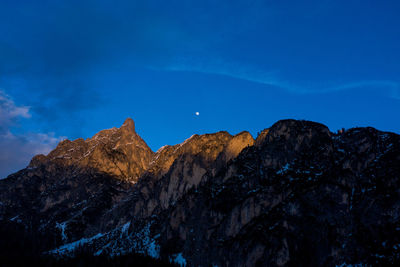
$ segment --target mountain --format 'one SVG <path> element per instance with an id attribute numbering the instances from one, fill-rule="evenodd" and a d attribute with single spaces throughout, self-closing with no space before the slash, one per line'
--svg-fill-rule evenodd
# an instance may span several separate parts
<path id="1" fill-rule="evenodd" d="M 91 138 L 84 140 L 81 138 L 73 141 L 65 140 L 58 144 L 57 148 L 49 153 L 47 156 L 41 155 L 35 156 L 32 160 L 28 168 L 36 168 L 45 165 L 54 164 L 65 167 L 69 166 L 81 171 L 91 169 L 111 175 L 121 180 L 131 182 L 136 182 L 137 180 L 149 166 L 149 163 L 154 154 L 144 141 L 135 131 L 135 126 L 133 120 L 128 118 L 120 128 L 114 128 L 101 131 Z"/>
<path id="2" fill-rule="evenodd" d="M 394 133 L 382 132 L 372 128 L 355 128 L 333 134 L 325 125 L 309 121 L 283 120 L 262 131 L 255 140 L 247 131 L 233 136 L 226 132 L 192 136 L 181 144 L 163 147 L 154 153 L 135 131 L 134 122 L 128 118 L 121 127 L 102 131 L 89 139 L 65 140 L 46 156 L 40 155 L 34 157 L 28 167 L 0 181 L 0 224 L 2 229 L 16 229 L 32 242 L 35 252 L 43 255 L 59 257 L 75 257 L 82 249 L 93 255 L 116 257 L 134 252 L 185 266 L 302 266 L 395 265 L 400 263 L 400 136 Z M 13 235 L 8 234 L 0 248 L 4 248 Z"/>

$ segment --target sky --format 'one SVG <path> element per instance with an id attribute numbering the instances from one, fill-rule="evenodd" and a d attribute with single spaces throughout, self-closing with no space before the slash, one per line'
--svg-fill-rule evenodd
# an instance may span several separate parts
<path id="1" fill-rule="evenodd" d="M 400 133 L 400 1 L 340 0 L 271 1 L 245 0 L 164 1 L 38 0 L 0 0 L 0 178 L 27 166 L 34 154 L 47 153 L 62 139 L 89 138 L 102 129 L 120 126 L 128 116 L 135 120 L 136 130 L 154 151 L 163 145 L 180 143 L 192 135 L 225 130 L 233 134 L 247 129 L 255 138 L 259 131 L 269 127 L 278 120 L 290 118 L 316 121 L 326 125 L 333 131 L 343 128 L 371 126 L 380 130 Z"/>

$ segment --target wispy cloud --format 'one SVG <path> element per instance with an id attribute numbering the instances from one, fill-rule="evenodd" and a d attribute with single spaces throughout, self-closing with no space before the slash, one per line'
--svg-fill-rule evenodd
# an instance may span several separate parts
<path id="1" fill-rule="evenodd" d="M 378 89 L 387 96 L 395 99 L 400 100 L 400 83 L 395 81 L 385 80 L 367 80 L 363 81 L 359 81 L 347 83 L 332 87 L 330 87 L 323 89 L 324 92 L 341 91 L 352 89 L 363 88 L 374 88 Z"/>
<path id="2" fill-rule="evenodd" d="M 400 100 L 400 82 L 389 80 L 366 80 L 346 82 L 344 83 L 332 82 L 328 84 L 326 83 L 311 82 L 306 85 L 300 85 L 281 78 L 279 71 L 270 71 L 255 67 L 226 61 L 219 59 L 214 59 L 209 62 L 185 58 L 182 58 L 169 65 L 161 67 L 152 67 L 150 68 L 167 71 L 188 72 L 196 72 L 210 74 L 220 75 L 274 87 L 296 94 L 320 94 L 365 88 L 370 89 L 376 89 L 385 96 L 395 99 Z"/>
<path id="3" fill-rule="evenodd" d="M 25 106 L 19 106 L 13 101 L 11 97 L 6 94 L 2 91 L 0 91 L 0 178 L 4 178 L 9 174 L 25 167 L 33 156 L 37 154 L 46 154 L 57 145 L 58 142 L 63 138 L 55 136 L 54 133 L 32 133 L 16 134 L 12 133 L 12 128 L 18 124 L 21 119 L 31 119 L 30 108 Z"/>
<path id="4" fill-rule="evenodd" d="M 55 138 L 54 133 L 43 134 L 45 133 L 31 133 L 20 135 L 15 135 L 9 132 L 0 135 L 0 179 L 5 177 L 14 172 L 26 167 L 33 156 L 39 154 L 47 154 L 55 147 L 62 138 L 56 137 Z"/>
<path id="5" fill-rule="evenodd" d="M 23 106 L 16 106 L 13 100 L 6 94 L 2 91 L 0 91 L 0 133 L 3 131 L 7 130 L 8 127 L 14 123 L 16 119 L 21 118 L 29 118 L 32 116 L 29 112 L 29 107 Z"/>

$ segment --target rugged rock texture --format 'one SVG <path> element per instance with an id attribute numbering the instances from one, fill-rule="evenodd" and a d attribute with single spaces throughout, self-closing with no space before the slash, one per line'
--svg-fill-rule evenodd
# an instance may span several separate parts
<path id="1" fill-rule="evenodd" d="M 88 168 L 115 176 L 125 181 L 136 181 L 147 168 L 154 154 L 144 141 L 135 131 L 135 126 L 133 120 L 128 118 L 120 128 L 114 128 L 101 131 L 92 137 L 85 140 L 81 138 L 73 141 L 67 140 L 60 142 L 56 149 L 51 152 L 46 156 L 42 155 L 35 156 L 30 163 L 29 167 L 33 168 L 52 163 L 63 166 L 74 166 L 75 169 L 84 170 Z"/>
<path id="2" fill-rule="evenodd" d="M 148 167 L 154 153 L 150 149 L 135 131 L 133 119 L 127 119 L 121 127 L 102 131 L 87 140 L 79 139 L 73 141 L 65 140 L 59 143 L 56 149 L 51 152 L 46 156 L 42 155 L 35 156 L 27 168 L 0 181 L 0 219 L 8 218 L 8 220 L 25 223 L 29 229 L 43 231 L 56 236 L 57 244 L 89 235 L 96 234 L 105 224 L 99 218 L 114 205 L 120 202 L 122 198 Z"/>
<path id="3" fill-rule="evenodd" d="M 261 132 L 255 141 L 247 131 L 234 136 L 226 132 L 193 136 L 180 145 L 162 147 L 154 154 L 134 131 L 133 121 L 129 120 L 120 128 L 103 131 L 88 140 L 63 141 L 49 156 L 35 156 L 29 167 L 0 182 L 0 221 L 22 225 L 28 229 L 55 237 L 55 241 L 47 242 L 43 250 L 58 255 L 73 255 L 73 250 L 82 245 L 96 254 L 117 255 L 133 251 L 191 266 L 344 266 L 350 264 L 377 265 L 399 264 L 400 258 L 400 136 L 393 133 L 384 133 L 371 128 L 354 128 L 339 134 L 332 133 L 324 125 L 306 121 L 284 120 Z"/>

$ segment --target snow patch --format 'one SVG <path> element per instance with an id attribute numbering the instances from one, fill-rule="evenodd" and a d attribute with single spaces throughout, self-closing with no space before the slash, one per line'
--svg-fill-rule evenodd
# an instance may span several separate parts
<path id="1" fill-rule="evenodd" d="M 10 221 L 14 221 L 20 216 L 18 215 L 10 219 Z"/>
<path id="2" fill-rule="evenodd" d="M 128 230 L 130 226 L 130 222 L 125 223 L 121 228 L 121 231 L 120 238 L 124 237 L 123 236 L 123 235 L 127 235 L 128 234 Z"/>
<path id="3" fill-rule="evenodd" d="M 122 226 L 121 231 L 123 233 L 127 233 L 128 230 L 130 225 L 130 222 L 128 222 Z"/>
<path id="4" fill-rule="evenodd" d="M 53 250 L 49 251 L 49 254 L 56 254 L 61 255 L 70 254 L 79 247 L 92 242 L 97 239 L 101 238 L 104 234 L 99 233 L 89 238 L 83 238 L 74 242 L 69 243 L 62 246 Z"/>
<path id="5" fill-rule="evenodd" d="M 290 164 L 288 163 L 287 163 L 283 166 L 282 167 L 279 171 L 275 172 L 279 175 L 286 173 L 290 168 Z"/>
<path id="6" fill-rule="evenodd" d="M 154 258 L 158 259 L 160 256 L 160 246 L 157 244 L 155 239 L 151 238 L 150 233 L 150 227 L 152 223 L 148 223 L 141 231 L 135 234 L 135 239 L 133 243 L 133 247 L 136 253 L 146 254 Z"/>
<path id="7" fill-rule="evenodd" d="M 65 232 L 65 230 L 67 226 L 67 221 L 60 223 L 56 222 L 56 228 L 60 229 L 61 231 L 61 236 L 63 241 L 67 241 L 68 238 Z"/>
<path id="8" fill-rule="evenodd" d="M 101 255 L 102 253 L 106 253 L 112 257 L 129 253 L 133 251 L 140 254 L 146 255 L 158 259 L 160 258 L 160 247 L 155 240 L 160 236 L 158 235 L 151 237 L 150 227 L 152 223 L 145 225 L 140 232 L 127 233 L 132 222 L 128 222 L 106 233 L 99 233 L 91 237 L 85 238 L 69 243 L 47 252 L 47 254 L 53 254 L 59 256 L 73 256 L 76 249 L 87 246 L 95 251 L 93 255 Z M 59 227 L 62 229 L 62 223 Z"/>
<path id="9" fill-rule="evenodd" d="M 177 253 L 179 254 L 173 254 L 170 258 L 170 262 L 177 264 L 181 267 L 186 267 L 187 263 L 185 258 L 183 257 L 182 253 Z"/>

